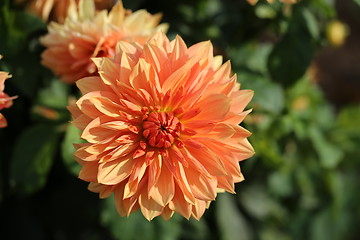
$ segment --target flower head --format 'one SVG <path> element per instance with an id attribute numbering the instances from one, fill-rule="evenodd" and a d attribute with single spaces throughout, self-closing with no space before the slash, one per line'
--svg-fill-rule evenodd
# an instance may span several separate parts
<path id="1" fill-rule="evenodd" d="M 78 4 L 79 0 L 18 0 L 15 2 L 21 3 L 25 3 L 27 11 L 41 18 L 45 21 L 51 20 L 56 22 L 63 23 L 67 15 L 68 10 L 70 5 L 72 7 L 73 4 Z M 94 0 L 97 9 L 106 9 L 110 8 L 113 4 L 115 0 Z"/>
<path id="2" fill-rule="evenodd" d="M 13 102 L 11 101 L 17 97 L 10 97 L 5 93 L 4 92 L 5 84 L 5 80 L 11 77 L 7 72 L 4 72 L 0 71 L 0 110 L 11 107 L 13 103 Z M 7 122 L 4 116 L 0 113 L 0 128 L 3 128 L 7 126 Z M 1 54 L 0 56 L 0 60 L 2 58 Z"/>
<path id="3" fill-rule="evenodd" d="M 100 198 L 105 198 L 114 193 L 116 207 L 120 215 L 127 216 L 139 208 L 148 221 L 159 215 L 168 220 L 175 211 L 187 218 L 193 217 L 199 219 L 209 205 L 216 197 L 218 191 L 226 191 L 234 193 L 234 183 L 244 180 L 240 170 L 239 162 L 252 156 L 254 151 L 247 139 L 251 134 L 245 129 L 238 125 L 251 110 L 243 111 L 253 95 L 252 90 L 240 90 L 235 75 L 231 76 L 231 67 L 229 62 L 222 64 L 222 57 L 214 57 L 212 45 L 209 41 L 196 44 L 188 48 L 180 37 L 170 42 L 163 33 L 159 33 L 143 46 L 136 43 L 119 42 L 114 58 L 94 58 L 100 76 L 88 77 L 76 82 L 83 95 L 75 104 L 69 107 L 73 117 L 73 124 L 82 130 L 81 137 L 88 142 L 76 146 L 75 158 L 83 167 L 78 177 L 90 183 L 89 190 L 100 193 Z"/>
<path id="4" fill-rule="evenodd" d="M 118 2 L 109 13 L 105 10 L 98 12 L 95 11 L 94 2 L 91 0 L 80 0 L 78 10 L 74 7 L 69 9 L 69 14 L 66 19 L 64 24 L 52 22 L 49 26 L 49 33 L 41 39 L 42 44 L 47 48 L 42 55 L 42 64 L 49 68 L 65 82 L 72 83 L 83 77 L 96 74 L 96 67 L 90 59 L 94 57 L 110 57 L 114 56 L 116 43 L 120 40 L 125 41 L 136 41 L 143 45 L 151 34 L 156 31 L 166 31 L 168 25 L 164 24 L 158 25 L 162 14 L 152 15 L 144 10 L 140 10 L 133 13 L 123 8 L 121 1 Z"/>

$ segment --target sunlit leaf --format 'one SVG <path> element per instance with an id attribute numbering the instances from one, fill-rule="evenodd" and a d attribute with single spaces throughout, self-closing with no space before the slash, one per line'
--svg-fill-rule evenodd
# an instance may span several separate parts
<path id="1" fill-rule="evenodd" d="M 49 107 L 54 108 L 65 108 L 68 104 L 68 98 L 70 86 L 66 83 L 62 82 L 58 79 L 54 78 L 49 84 L 46 88 L 41 89 L 39 92 L 38 98 L 39 104 Z"/>
<path id="2" fill-rule="evenodd" d="M 242 73 L 240 72 L 238 76 L 239 81 L 241 82 L 244 89 L 252 89 L 255 93 L 251 105 L 255 110 L 265 111 L 271 113 L 275 114 L 279 114 L 283 110 L 284 106 L 284 92 L 280 85 L 276 83 L 269 81 L 265 78 L 253 74 L 247 73 Z"/>
<path id="3" fill-rule="evenodd" d="M 316 150 L 319 155 L 320 161 L 323 167 L 328 168 L 333 168 L 337 166 L 341 160 L 343 156 L 343 153 L 338 147 L 327 141 L 325 137 L 318 129 L 314 128 L 309 128 L 309 135 Z"/>
<path id="4" fill-rule="evenodd" d="M 52 165 L 57 141 L 57 135 L 53 126 L 45 125 L 37 125 L 26 130 L 19 138 L 14 149 L 13 157 L 10 164 L 10 180 L 15 190 L 21 193 L 31 193 L 42 188 L 45 185 L 49 171 Z"/>
<path id="5" fill-rule="evenodd" d="M 74 155 L 75 149 L 73 145 L 74 144 L 84 142 L 80 139 L 81 131 L 73 125 L 72 124 L 68 124 L 66 129 L 65 136 L 62 143 L 61 148 L 62 157 L 65 164 L 70 173 L 76 176 L 78 175 L 81 168 L 80 164 L 77 163 L 74 159 Z"/>
<path id="6" fill-rule="evenodd" d="M 221 194 L 217 197 L 216 214 L 217 218 L 217 222 L 221 236 L 221 240 L 231 240 L 235 239 L 242 240 L 249 240 L 254 239 L 253 233 L 251 229 L 243 215 L 237 207 L 234 200 L 233 196 L 226 194 Z"/>

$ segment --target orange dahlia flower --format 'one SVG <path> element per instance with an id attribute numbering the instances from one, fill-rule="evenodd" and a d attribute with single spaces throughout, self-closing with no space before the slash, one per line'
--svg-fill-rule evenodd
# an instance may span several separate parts
<path id="1" fill-rule="evenodd" d="M 199 219 L 220 190 L 234 193 L 234 183 L 244 180 L 238 162 L 252 156 L 255 152 L 247 139 L 252 133 L 238 125 L 251 110 L 243 111 L 253 96 L 252 90 L 240 90 L 235 75 L 231 76 L 231 67 L 229 62 L 222 64 L 221 56 L 214 57 L 212 44 L 208 41 L 196 44 L 188 48 L 180 37 L 170 42 L 163 33 L 157 33 L 149 42 L 142 46 L 136 43 L 119 42 L 114 58 L 94 58 L 100 76 L 88 77 L 76 82 L 83 95 L 75 104 L 69 107 L 73 117 L 73 124 L 83 131 L 81 137 L 88 142 L 76 145 L 75 159 L 83 166 L 78 177 L 90 183 L 89 190 L 100 193 L 100 198 L 105 198 L 114 193 L 116 207 L 120 215 L 127 216 L 139 208 L 148 221 L 160 215 L 167 220 L 176 212 L 187 218 L 193 217 Z"/>
<path id="2" fill-rule="evenodd" d="M 94 2 L 91 0 L 80 0 L 79 5 L 79 9 L 74 8 L 69 10 L 69 14 L 64 24 L 60 24 L 53 22 L 48 26 L 49 33 L 41 39 L 41 43 L 47 48 L 42 55 L 42 64 L 49 68 L 65 82 L 72 83 L 83 77 L 96 74 L 96 68 L 91 59 L 93 57 L 110 57 L 114 56 L 116 43 L 120 40 L 127 41 L 137 41 L 142 45 L 154 31 L 167 31 L 167 24 L 158 25 L 162 14 L 152 15 L 144 10 L 140 10 L 133 13 L 124 9 L 120 0 L 109 13 L 105 10 L 98 12 L 95 11 Z"/>
<path id="3" fill-rule="evenodd" d="M 4 81 L 12 76 L 7 73 L 8 72 L 1 72 L 0 70 L 0 110 L 11 107 L 13 103 L 12 100 L 16 98 L 17 97 L 10 97 L 5 93 L 3 92 L 5 87 L 4 83 L 6 82 Z M 3 128 L 7 126 L 7 122 L 4 116 L 0 113 L 0 128 Z M 2 58 L 1 54 L 0 56 L 0 60 Z"/>
<path id="4" fill-rule="evenodd" d="M 18 3 L 26 3 L 26 9 L 31 13 L 41 18 L 46 22 L 50 20 L 58 22 L 63 23 L 67 15 L 70 4 L 78 4 L 79 0 L 17 0 Z M 95 0 L 96 9 L 107 9 L 112 7 L 114 3 L 114 0 Z"/>

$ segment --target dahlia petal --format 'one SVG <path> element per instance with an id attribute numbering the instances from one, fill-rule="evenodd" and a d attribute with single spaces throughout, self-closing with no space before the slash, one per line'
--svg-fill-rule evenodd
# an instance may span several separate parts
<path id="1" fill-rule="evenodd" d="M 237 113 L 241 113 L 251 100 L 254 94 L 255 93 L 251 90 L 240 90 L 240 91 L 233 93 L 233 99 L 230 111 Z"/>
<path id="2" fill-rule="evenodd" d="M 177 66 L 176 62 L 180 62 L 182 59 L 182 58 L 186 56 L 188 50 L 186 45 L 182 38 L 178 35 L 177 35 L 174 41 L 171 42 L 172 48 L 169 55 L 168 56 L 170 61 L 172 61 L 172 65 L 176 67 L 178 67 Z"/>
<path id="3" fill-rule="evenodd" d="M 233 176 L 218 176 L 217 181 L 218 179 L 218 188 L 224 189 L 226 191 L 230 193 L 235 194 L 234 187 L 234 180 Z M 239 178 L 239 176 L 235 176 L 238 178 Z M 242 181 L 241 179 L 240 181 L 236 181 L 238 182 Z"/>
<path id="4" fill-rule="evenodd" d="M 144 160 L 146 160 L 143 158 L 139 158 L 135 163 L 133 169 L 129 177 L 129 179 L 125 186 L 124 191 L 124 196 L 123 194 L 124 199 L 127 198 L 134 196 L 137 191 L 139 187 L 139 184 L 143 178 L 147 168 L 147 166 Z"/>
<path id="5" fill-rule="evenodd" d="M 173 173 L 172 173 L 177 184 L 180 188 L 184 196 L 185 201 L 191 204 L 194 204 L 195 200 L 194 194 L 191 192 L 191 188 L 187 179 L 186 176 L 183 166 L 178 163 L 175 163 L 176 168 L 177 166 L 175 174 Z M 169 169 L 170 171 L 172 170 L 170 169 Z"/>
<path id="6" fill-rule="evenodd" d="M 7 121 L 5 117 L 0 113 L 0 128 L 3 128 L 7 127 Z"/>
<path id="7" fill-rule="evenodd" d="M 113 186 L 104 185 L 99 183 L 93 182 L 91 182 L 88 187 L 89 190 L 93 192 L 99 193 L 100 198 L 104 199 L 105 198 L 110 197 L 113 192 Z"/>
<path id="8" fill-rule="evenodd" d="M 121 216 L 127 216 L 130 214 L 128 214 L 130 210 L 129 209 L 124 203 L 123 197 L 124 189 L 124 182 L 119 184 L 118 184 L 114 190 L 114 200 L 116 209 Z"/>
<path id="9" fill-rule="evenodd" d="M 213 57 L 213 47 L 210 41 L 205 41 L 192 45 L 193 46 L 189 47 L 188 52 L 191 57 L 195 59 L 199 60 L 204 58 L 209 59 L 212 61 Z"/>
<path id="10" fill-rule="evenodd" d="M 110 121 L 112 122 L 108 122 L 101 124 L 101 127 L 112 130 L 117 130 L 122 132 L 123 133 L 128 132 L 129 125 L 127 122 L 121 121 Z M 124 131 L 124 130 L 128 130 L 128 131 Z M 134 136 L 133 134 L 130 136 Z M 119 139 L 121 137 L 120 135 Z M 125 135 L 128 136 L 130 135 Z M 134 139 L 133 137 L 132 139 Z"/>
<path id="11" fill-rule="evenodd" d="M 91 101 L 91 98 L 96 97 L 100 97 L 102 96 L 108 98 L 113 101 L 116 101 L 116 95 L 109 92 L 93 91 L 94 92 L 90 92 L 82 96 L 76 103 L 80 111 L 81 111 L 85 114 L 91 118 L 96 118 L 102 115 L 93 104 Z"/>
<path id="12" fill-rule="evenodd" d="M 140 48 L 141 50 L 141 48 L 139 44 L 135 42 L 130 43 L 125 41 L 119 41 L 117 44 L 116 49 L 116 53 L 121 54 L 125 53 L 130 59 L 135 60 L 137 56 L 141 54 Z"/>
<path id="13" fill-rule="evenodd" d="M 153 66 L 158 74 L 160 81 L 161 82 L 158 82 L 154 83 L 157 85 L 155 85 L 157 89 L 160 89 L 160 83 L 164 83 L 162 82 L 170 75 L 171 69 L 167 60 L 167 56 L 165 51 L 159 47 L 153 44 L 148 44 L 144 46 L 143 51 L 141 56 L 152 66 Z"/>
<path id="14" fill-rule="evenodd" d="M 186 201 L 182 192 L 177 185 L 176 185 L 174 198 L 169 202 L 169 209 L 178 213 L 188 219 L 190 218 L 192 209 L 192 204 L 188 204 L 190 203 L 187 201 Z M 194 202 L 193 204 L 195 204 L 195 200 L 194 198 Z"/>
<path id="15" fill-rule="evenodd" d="M 82 130 L 84 130 L 88 124 L 92 121 L 92 119 L 85 115 L 80 115 L 80 116 L 73 119 L 73 121 L 71 121 L 72 124 L 78 128 Z"/>
<path id="16" fill-rule="evenodd" d="M 108 162 L 115 160 L 118 160 L 119 158 L 128 157 L 132 156 L 134 152 L 138 147 L 136 144 L 131 143 L 127 144 L 121 145 L 116 148 L 110 152 L 109 152 L 100 159 L 99 163 Z"/>
<path id="17" fill-rule="evenodd" d="M 146 10 L 141 9 L 128 16 L 124 21 L 124 27 L 125 25 L 128 29 L 132 29 L 135 32 L 141 31 L 142 26 L 146 24 L 148 15 Z"/>
<path id="18" fill-rule="evenodd" d="M 226 169 L 227 173 L 232 175 L 234 177 L 238 177 L 236 178 L 241 179 L 242 173 L 241 175 L 240 166 L 238 162 L 239 161 L 251 157 L 254 153 L 253 151 L 247 152 L 245 153 L 240 151 L 235 154 L 234 150 L 228 145 L 223 143 L 219 141 L 207 139 L 198 139 L 201 143 L 211 149 L 212 152 L 221 158 L 222 162 L 223 162 Z M 232 149 L 231 151 L 229 150 Z"/>
<path id="19" fill-rule="evenodd" d="M 123 106 L 127 108 L 127 110 L 128 110 L 133 113 L 140 115 L 142 114 L 141 109 L 139 106 L 128 101 L 127 100 L 121 99 L 120 102 Z"/>
<path id="20" fill-rule="evenodd" d="M 197 108 L 201 109 L 201 112 L 196 116 L 191 120 L 206 119 L 219 120 L 224 118 L 229 111 L 231 104 L 231 98 L 230 100 L 227 96 L 220 94 L 213 94 L 204 99 L 196 104 L 193 108 Z M 212 108 L 207 107 L 212 105 Z"/>
<path id="21" fill-rule="evenodd" d="M 252 112 L 252 109 L 250 109 L 248 110 L 243 112 L 239 114 L 231 113 L 228 114 L 225 120 L 228 123 L 236 125 L 242 122 L 247 115 Z"/>
<path id="22" fill-rule="evenodd" d="M 175 186 L 172 174 L 171 173 L 166 167 L 164 167 L 158 170 L 162 173 L 160 175 L 158 178 L 152 186 L 149 191 L 149 197 L 150 197 L 157 203 L 162 206 L 166 206 L 173 198 L 175 193 Z"/>
<path id="23" fill-rule="evenodd" d="M 223 62 L 223 57 L 220 55 L 218 55 L 214 57 L 214 59 L 213 66 L 214 70 L 218 70 L 221 66 Z"/>
<path id="24" fill-rule="evenodd" d="M 74 156 L 79 158 L 80 159 L 84 161 L 97 161 L 99 160 L 99 156 L 92 153 L 90 153 L 85 149 L 89 147 L 89 145 L 86 145 L 86 146 L 78 148 L 74 154 Z"/>
<path id="25" fill-rule="evenodd" d="M 107 86 L 109 86 L 116 95 L 121 95 L 118 90 L 117 85 L 117 84 L 119 80 L 122 76 L 118 67 L 115 63 L 108 58 L 101 58 L 101 60 L 99 61 L 94 59 L 92 60 L 100 66 L 97 67 L 102 69 L 103 70 L 98 72 L 101 78 L 101 81 Z M 125 72 L 121 71 L 122 75 L 123 74 Z"/>
<path id="26" fill-rule="evenodd" d="M 133 166 L 132 161 L 132 159 L 128 158 L 125 158 L 120 160 L 102 163 L 99 164 L 99 168 L 97 176 L 97 181 L 102 184 L 113 185 L 120 183 L 130 175 Z"/>
<path id="27" fill-rule="evenodd" d="M 88 19 L 92 19 L 95 15 L 95 5 L 93 1 L 87 0 L 80 0 L 79 5 L 79 15 L 80 19 L 84 19 L 82 20 Z"/>
<path id="28" fill-rule="evenodd" d="M 87 78 L 83 78 L 77 81 L 76 84 L 79 89 L 83 95 L 90 92 L 95 91 L 101 91 L 105 90 L 101 83 L 101 79 L 98 77 L 85 77 Z"/>
<path id="29" fill-rule="evenodd" d="M 123 196 L 123 205 L 127 212 L 126 214 L 127 216 L 131 214 L 131 212 L 135 211 L 140 208 L 138 202 L 140 195 L 145 189 L 146 181 L 148 179 L 144 178 L 139 182 L 138 189 L 134 195 L 129 198 L 125 198 L 125 196 Z"/>
<path id="30" fill-rule="evenodd" d="M 116 134 L 114 130 L 103 128 L 100 125 L 110 121 L 113 120 L 110 118 L 105 116 L 96 118 L 89 123 L 83 131 L 81 137 L 91 143 L 96 143 L 107 139 L 115 135 Z"/>
<path id="31" fill-rule="evenodd" d="M 237 128 L 236 126 L 232 126 L 228 124 L 224 123 L 217 123 L 211 128 L 211 132 L 208 133 L 207 136 L 210 137 L 217 139 L 222 139 L 222 140 L 230 138 L 236 133 L 236 129 L 233 128 Z"/>
<path id="32" fill-rule="evenodd" d="M 161 89 L 159 82 L 158 77 L 154 69 L 145 60 L 140 58 L 138 64 L 136 64 L 129 77 L 131 86 L 135 89 L 139 91 L 141 89 L 143 89 L 149 93 L 151 93 L 155 100 L 158 100 L 160 95 Z"/>
<path id="33" fill-rule="evenodd" d="M 216 72 L 214 75 L 213 79 L 213 83 L 217 83 L 222 82 L 224 81 L 224 77 L 225 75 L 225 80 L 228 80 L 226 79 L 231 73 L 231 64 L 229 60 L 222 65 L 220 67 Z"/>
<path id="34" fill-rule="evenodd" d="M 220 176 L 227 175 L 227 172 L 225 167 L 219 156 L 211 152 L 201 144 L 199 142 L 198 145 L 199 147 L 194 146 L 195 141 L 189 140 L 184 142 L 185 146 L 183 150 L 182 151 L 186 156 L 188 158 L 192 160 L 191 163 L 196 166 L 197 169 L 206 176 L 211 177 L 211 175 L 214 176 Z"/>
<path id="35" fill-rule="evenodd" d="M 192 218 L 193 216 L 196 220 L 200 220 L 200 219 L 204 213 L 207 207 L 207 203 L 204 201 L 200 200 L 196 200 L 196 202 L 192 207 Z"/>
<path id="36" fill-rule="evenodd" d="M 167 221 L 173 216 L 174 212 L 174 211 L 171 210 L 167 204 L 166 208 L 165 206 L 161 215 L 165 221 Z"/>
<path id="37" fill-rule="evenodd" d="M 125 10 L 123 6 L 122 1 L 117 1 L 115 5 L 113 6 L 112 10 L 109 14 L 109 20 L 112 24 L 117 25 L 121 25 L 123 23 L 125 16 Z"/>
<path id="38" fill-rule="evenodd" d="M 189 60 L 189 61 L 175 71 L 163 82 L 162 87 L 162 92 L 166 92 L 169 90 L 173 91 L 183 85 L 189 77 L 191 73 L 187 70 L 189 69 L 195 64 L 196 64 L 195 60 Z"/>
<path id="39" fill-rule="evenodd" d="M 114 102 L 113 102 L 107 98 L 103 97 L 95 97 L 97 96 L 93 97 L 90 100 L 97 109 L 104 114 L 110 117 L 118 117 L 120 116 L 119 112 L 122 110 L 123 110 L 120 105 L 119 105 Z"/>
<path id="40" fill-rule="evenodd" d="M 144 193 L 140 195 L 139 200 L 139 204 L 141 211 L 145 218 L 149 221 L 153 219 L 154 217 L 159 216 L 162 212 L 164 207 L 160 205 L 155 201 L 152 199 L 147 197 L 147 194 L 144 194 Z"/>
<path id="41" fill-rule="evenodd" d="M 216 191 L 217 181 L 216 177 L 212 177 L 212 178 L 205 177 L 197 171 L 192 168 L 186 168 L 185 171 L 187 180 L 188 180 L 191 190 L 191 191 L 196 199 L 207 201 L 211 201 L 214 200 L 217 194 Z"/>
<path id="42" fill-rule="evenodd" d="M 149 163 L 148 172 L 148 188 L 149 198 L 150 196 L 155 184 L 158 180 L 160 176 L 162 167 L 162 159 L 161 155 L 157 154 L 156 154 L 153 159 L 153 160 L 150 165 Z"/>
<path id="43" fill-rule="evenodd" d="M 95 162 L 83 162 L 82 164 L 82 168 L 79 173 L 79 178 L 85 181 L 92 182 L 97 182 L 96 176 L 98 173 L 98 164 Z"/>

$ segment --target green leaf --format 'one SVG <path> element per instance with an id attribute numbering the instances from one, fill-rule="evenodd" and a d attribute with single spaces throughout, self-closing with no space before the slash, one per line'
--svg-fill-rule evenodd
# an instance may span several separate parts
<path id="1" fill-rule="evenodd" d="M 34 126 L 28 129 L 21 135 L 16 143 L 13 154 L 13 157 L 10 164 L 10 180 L 16 191 L 23 193 L 31 193 L 40 189 L 45 185 L 48 173 L 52 165 L 55 151 L 56 148 L 57 136 L 53 126 L 45 125 L 37 125 L 39 126 Z"/>
<path id="2" fill-rule="evenodd" d="M 242 89 L 252 89 L 254 92 L 254 96 L 251 102 L 252 107 L 256 110 L 260 110 L 269 112 L 275 114 L 279 114 L 283 110 L 284 106 L 284 92 L 280 85 L 276 83 L 272 82 L 265 78 L 255 74 L 247 73 L 241 73 L 241 71 L 238 75 L 238 79 L 242 84 Z"/>
<path id="3" fill-rule="evenodd" d="M 182 217 L 175 215 L 167 222 L 162 219 L 158 217 L 149 222 L 145 218 L 139 210 L 133 213 L 128 217 L 121 217 L 117 212 L 114 205 L 114 197 L 110 197 L 104 201 L 103 209 L 101 215 L 101 221 L 103 225 L 107 228 L 116 239 L 127 240 L 136 240 L 140 239 L 145 240 L 174 240 L 179 239 L 181 232 L 181 224 Z"/>
<path id="4" fill-rule="evenodd" d="M 349 235 L 348 237 L 345 236 L 349 233 L 346 230 L 346 225 L 345 226 L 345 232 L 342 231 L 345 223 L 347 225 L 351 223 L 346 221 L 348 220 L 343 215 L 337 218 L 333 213 L 331 208 L 327 208 L 318 214 L 313 218 L 313 223 L 311 226 L 311 238 L 309 239 L 316 240 L 336 240 L 349 239 Z"/>
<path id="5" fill-rule="evenodd" d="M 257 183 L 253 183 L 248 187 L 244 187 L 239 198 L 240 203 L 244 206 L 244 208 L 251 216 L 260 220 L 265 220 L 268 216 L 276 217 L 280 219 L 283 219 L 286 213 L 285 214 L 284 208 L 273 199 L 265 187 Z"/>
<path id="6" fill-rule="evenodd" d="M 10 9 L 6 6 L 2 6 L 4 7 L 0 10 L 0 30 L 1 36 L 8 36 L 5 38 L 0 38 L 0 51 L 2 54 L 6 53 L 12 55 L 16 54 L 21 53 L 22 47 L 26 42 L 28 35 L 36 31 L 46 29 L 46 24 L 39 18 L 31 14 L 27 13 L 23 11 L 18 11 Z"/>
<path id="7" fill-rule="evenodd" d="M 70 173 L 76 176 L 78 175 L 81 168 L 80 164 L 77 163 L 74 159 L 74 155 L 75 149 L 73 145 L 75 143 L 80 143 L 85 142 L 80 138 L 81 132 L 81 131 L 73 125 L 68 123 L 64 139 L 61 146 L 61 151 L 63 160 L 65 165 Z"/>
<path id="8" fill-rule="evenodd" d="M 313 38 L 311 34 L 312 31 L 316 31 L 312 25 L 308 23 L 310 20 L 305 20 L 305 15 L 310 19 L 308 14 L 303 14 L 301 8 L 294 8 L 294 14 L 286 33 L 282 39 L 275 46 L 268 59 L 268 68 L 273 80 L 280 83 L 285 87 L 288 87 L 295 83 L 297 80 L 303 76 L 311 62 L 315 48 L 313 42 Z M 310 25 L 312 29 L 308 29 Z"/>
<path id="9" fill-rule="evenodd" d="M 360 6 L 360 0 L 354 0 L 354 2 Z"/>
<path id="10" fill-rule="evenodd" d="M 224 194 L 220 194 L 217 198 L 216 210 L 217 222 L 221 236 L 221 240 L 231 240 L 235 239 L 242 240 L 249 240 L 254 239 L 253 233 L 249 225 L 244 217 L 237 207 L 233 196 L 229 194 L 225 193 Z"/>
<path id="11" fill-rule="evenodd" d="M 317 20 L 316 19 L 312 13 L 312 12 L 305 8 L 303 8 L 302 11 L 303 17 L 306 23 L 308 29 L 313 39 L 318 39 L 319 37 L 320 32 Z"/>
<path id="12" fill-rule="evenodd" d="M 269 176 L 268 181 L 270 191 L 278 196 L 282 197 L 286 197 L 292 194 L 293 192 L 293 186 L 291 176 L 289 171 L 283 171 L 285 170 L 281 171 L 274 172 Z"/>
<path id="13" fill-rule="evenodd" d="M 257 17 L 265 19 L 271 19 L 275 18 L 277 14 L 276 10 L 269 5 L 268 5 L 262 4 L 264 5 L 257 5 L 255 8 L 255 13 Z"/>
<path id="14" fill-rule="evenodd" d="M 38 100 L 40 104 L 51 108 L 56 108 L 65 109 L 68 104 L 68 95 L 70 87 L 71 86 L 59 80 L 60 79 L 53 78 L 49 85 L 45 88 L 40 90 L 38 97 Z"/>
<path id="15" fill-rule="evenodd" d="M 309 136 L 319 156 L 319 159 L 322 166 L 326 168 L 332 169 L 336 167 L 342 159 L 343 155 L 344 155 L 341 149 L 326 140 L 325 136 L 316 128 L 314 127 L 309 127 L 308 132 L 309 130 Z"/>
<path id="16" fill-rule="evenodd" d="M 46 26 L 44 22 L 40 19 L 31 14 L 16 10 L 11 9 L 5 4 L 0 10 L 0 37 L 0 52 L 4 57 L 4 63 L 7 67 L 7 71 L 11 72 L 13 76 L 10 82 L 14 83 L 19 90 L 17 94 L 23 94 L 32 99 L 34 98 L 34 93 L 36 92 L 44 70 L 40 63 L 40 52 L 42 49 L 39 42 L 40 31 L 45 30 Z"/>
<path id="17" fill-rule="evenodd" d="M 267 74 L 267 59 L 272 49 L 272 45 L 267 43 L 262 43 L 260 44 L 256 42 L 250 42 L 245 44 L 238 47 L 229 48 L 228 53 L 231 60 L 233 66 L 236 66 L 244 68 L 245 67 L 252 71 Z M 242 78 L 238 78 L 242 83 Z"/>

